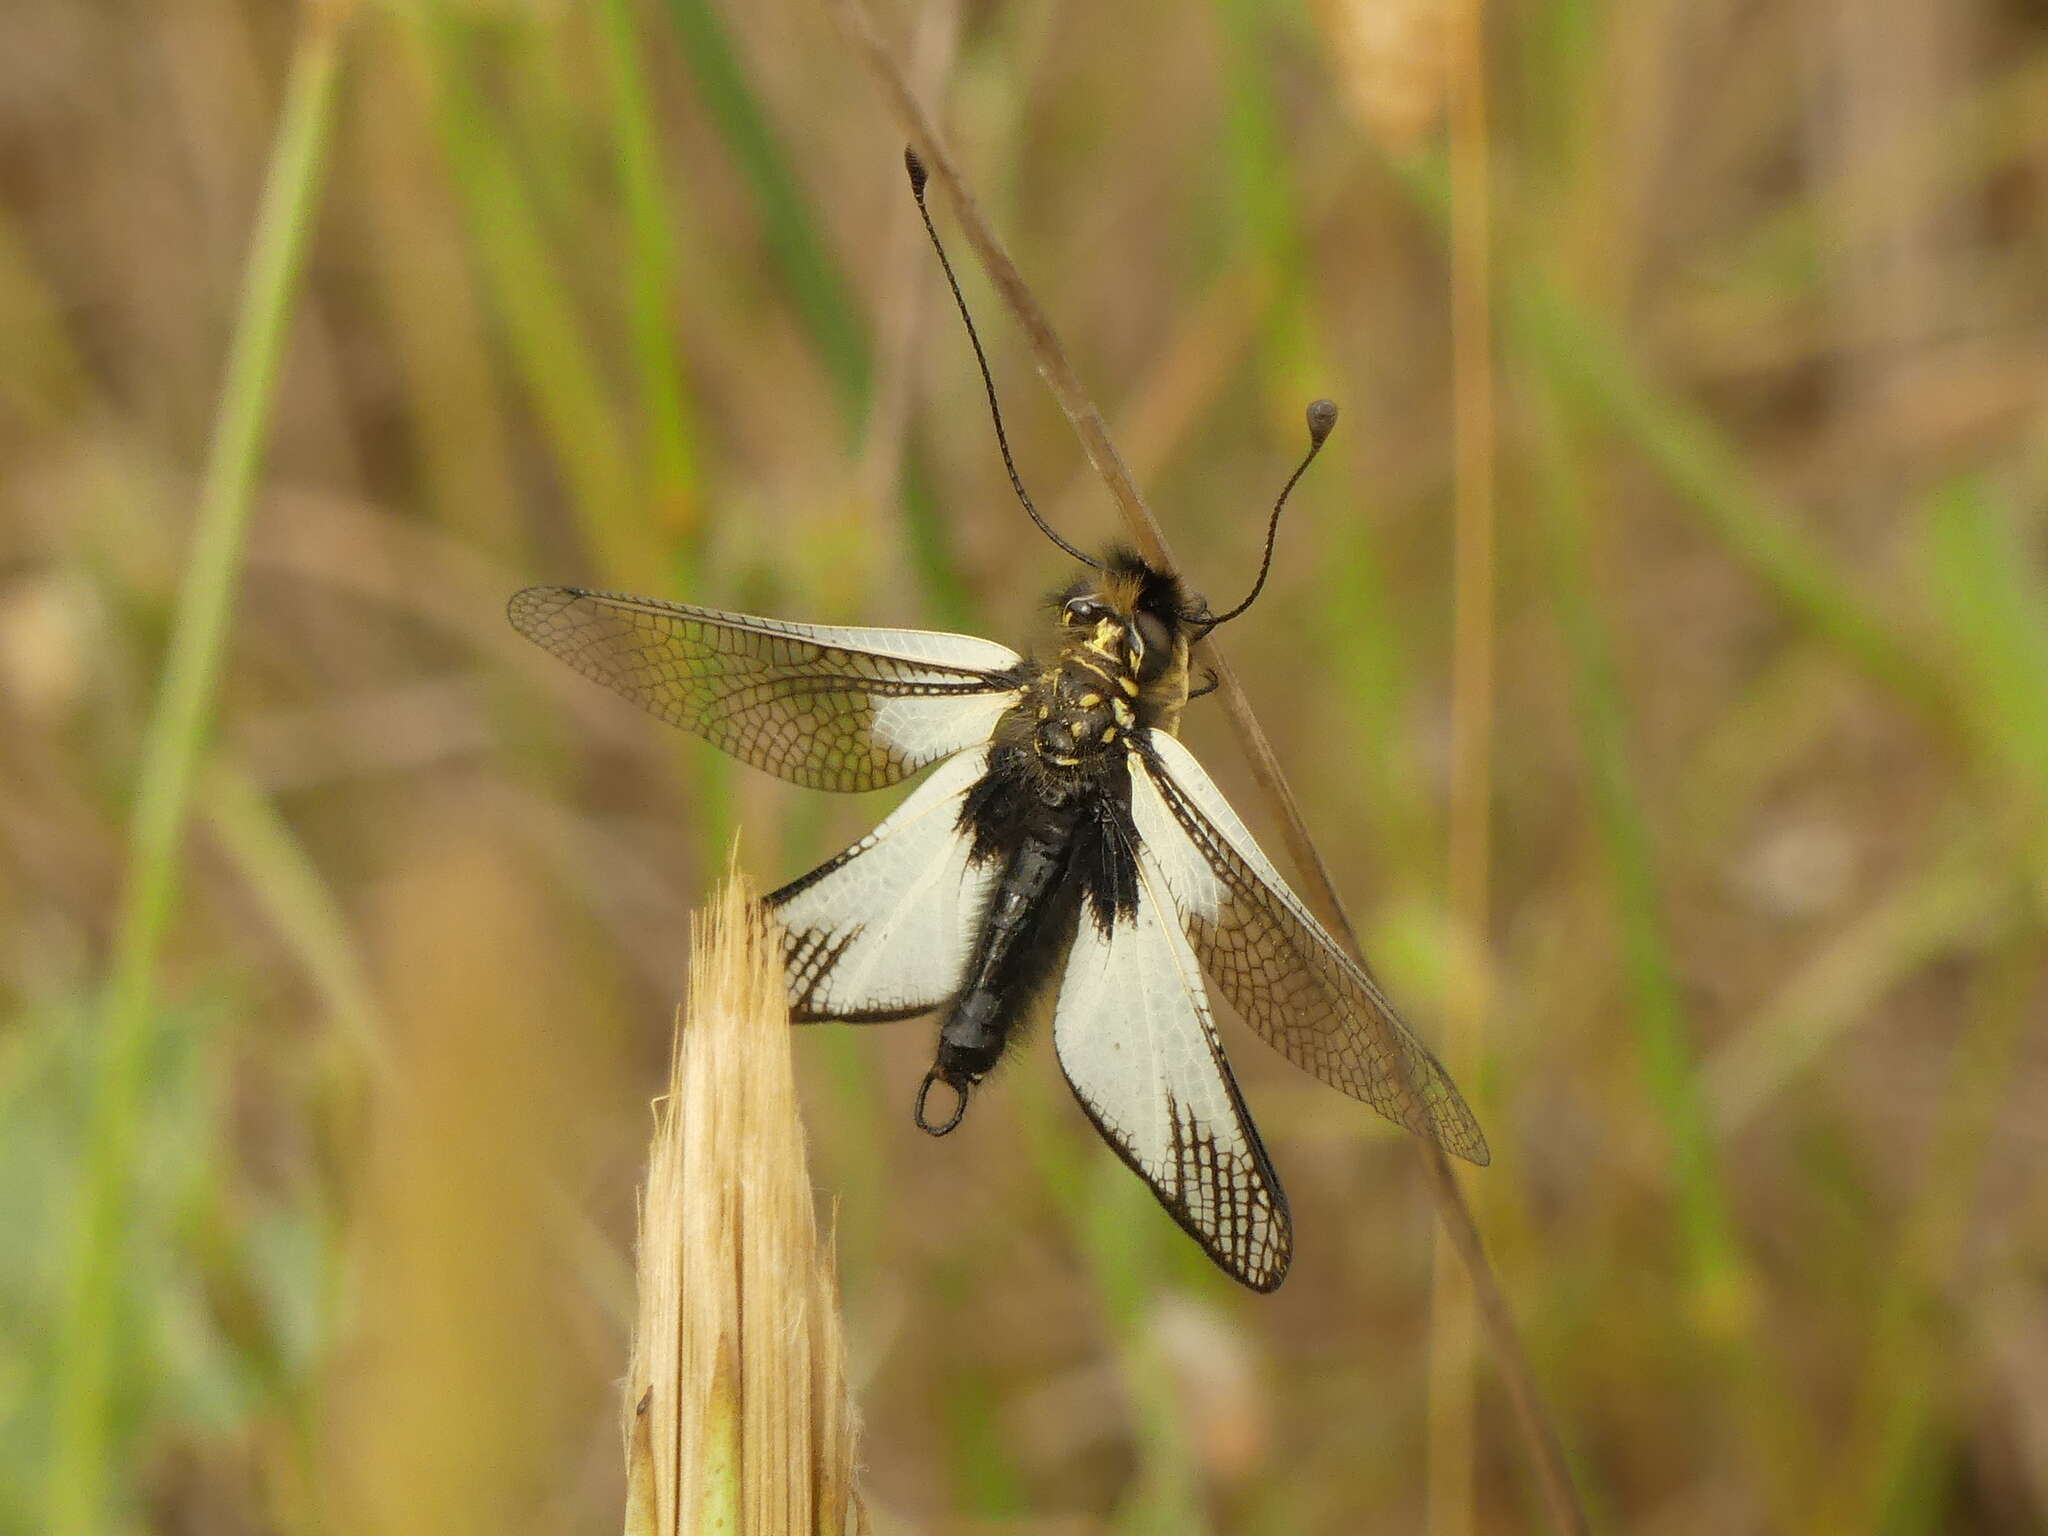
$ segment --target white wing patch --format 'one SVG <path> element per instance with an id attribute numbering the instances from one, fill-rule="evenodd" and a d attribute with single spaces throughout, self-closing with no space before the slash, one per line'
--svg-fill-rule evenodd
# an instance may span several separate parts
<path id="1" fill-rule="evenodd" d="M 1141 843 L 1138 851 L 1139 895 L 1134 914 L 1119 917 L 1105 936 L 1090 905 L 1084 905 L 1055 1006 L 1053 1040 L 1063 1072 L 1091 1120 L 1176 1219 L 1218 1264 L 1253 1289 L 1267 1292 L 1282 1282 L 1291 1258 L 1291 1226 L 1283 1193 L 1228 1068 L 1213 1024 L 1196 959 L 1173 913 L 1166 874 Z"/>
<path id="2" fill-rule="evenodd" d="M 1131 768 L 1131 811 L 1141 844 L 1158 867 L 1176 909 L 1187 917 L 1213 918 L 1227 896 L 1210 862 L 1193 843 L 1165 801 L 1151 774 L 1134 761 Z M 1223 828 L 1235 827 L 1262 867 L 1259 872 L 1277 884 L 1280 879 L 1222 796 L 1203 773 L 1190 792 L 1209 791 L 1202 808 L 1214 819 L 1228 817 Z M 1154 750 L 1162 740 L 1179 743 L 1154 731 Z"/>
<path id="3" fill-rule="evenodd" d="M 907 696 L 883 700 L 875 706 L 871 731 L 875 739 L 906 761 L 925 764 L 989 739 L 1002 715 L 1016 704 L 1020 694 L 1013 692 L 951 696 Z M 963 639 L 968 637 L 943 636 L 948 639 Z"/>
<path id="4" fill-rule="evenodd" d="M 961 988 L 972 942 L 999 871 L 993 861 L 979 869 L 970 863 L 971 835 L 958 828 L 962 800 L 987 771 L 987 747 L 952 757 L 872 832 L 816 871 L 767 898 L 787 932 L 787 974 L 793 1014 L 799 1019 L 869 1021 L 912 1017 L 948 1002 Z"/>
<path id="5" fill-rule="evenodd" d="M 928 664 L 954 672 L 1002 672 L 1019 665 L 1022 659 L 1013 649 L 982 637 L 928 630 L 831 626 L 726 613 L 718 610 L 701 610 L 709 617 L 784 634 L 797 639 L 844 650 L 865 652 L 909 662 Z"/>

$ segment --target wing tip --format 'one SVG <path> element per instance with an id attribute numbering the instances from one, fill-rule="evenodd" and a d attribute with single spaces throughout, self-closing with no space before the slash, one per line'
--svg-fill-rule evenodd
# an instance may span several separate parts
<path id="1" fill-rule="evenodd" d="M 1490 1145 L 1474 1114 L 1445 1072 L 1438 1065 L 1435 1082 L 1442 1088 L 1443 1097 L 1428 1105 L 1420 1123 L 1408 1122 L 1410 1129 L 1447 1153 L 1481 1168 L 1490 1166 L 1492 1159 Z"/>
<path id="2" fill-rule="evenodd" d="M 506 616 L 512 627 L 521 634 L 536 639 L 546 623 L 564 608 L 589 594 L 585 589 L 552 585 L 532 585 L 513 592 L 506 601 Z"/>
<path id="3" fill-rule="evenodd" d="M 1267 1295 L 1277 1291 L 1286 1278 L 1291 1268 L 1292 1255 L 1291 1250 L 1281 1254 L 1269 1273 L 1255 1274 L 1232 1270 L 1226 1271 L 1256 1294 Z"/>

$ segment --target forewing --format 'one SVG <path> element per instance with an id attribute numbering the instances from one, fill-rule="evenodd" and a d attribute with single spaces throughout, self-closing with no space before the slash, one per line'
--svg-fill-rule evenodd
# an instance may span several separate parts
<path id="1" fill-rule="evenodd" d="M 1400 1020 L 1378 986 L 1340 948 L 1291 891 L 1201 766 L 1179 741 L 1150 731 L 1132 777 L 1132 813 L 1138 832 L 1163 872 L 1191 942 L 1206 971 L 1246 1022 L 1297 1065 L 1460 1157 L 1484 1165 L 1491 1156 L 1475 1117 L 1435 1057 Z"/>
<path id="2" fill-rule="evenodd" d="M 1136 908 L 1103 927 L 1092 902 L 1084 903 L 1054 1009 L 1054 1047 L 1069 1084 L 1098 1130 L 1217 1264 L 1254 1290 L 1271 1291 L 1283 1280 L 1291 1258 L 1291 1226 L 1284 1195 L 1222 1053 L 1195 956 L 1181 931 L 1157 866 L 1140 846 Z"/>
<path id="3" fill-rule="evenodd" d="M 874 1022 L 911 1017 L 939 1007 L 960 991 L 973 941 L 999 870 L 991 860 L 978 865 L 970 858 L 972 835 L 958 826 L 962 801 L 987 768 L 988 748 L 953 756 L 872 832 L 821 867 L 766 898 L 786 929 L 787 979 L 794 1018 Z"/>
<path id="4" fill-rule="evenodd" d="M 845 791 L 876 789 L 898 782 L 925 765 L 986 740 L 1000 715 L 1016 701 L 1021 659 L 1006 647 L 978 638 L 937 632 L 816 626 L 721 612 L 628 595 L 560 587 L 533 587 L 513 595 L 507 611 L 514 628 L 579 671 L 670 723 L 691 731 L 755 767 L 808 787 Z"/>

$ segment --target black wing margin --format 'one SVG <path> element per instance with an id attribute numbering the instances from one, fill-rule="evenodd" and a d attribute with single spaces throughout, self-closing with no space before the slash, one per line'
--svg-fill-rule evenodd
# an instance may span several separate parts
<path id="1" fill-rule="evenodd" d="M 823 1020 L 866 1023 L 906 1019 L 939 1008 L 958 993 L 1001 867 L 997 861 L 974 861 L 972 834 L 959 826 L 962 804 L 987 771 L 988 750 L 983 748 L 958 754 L 934 771 L 887 819 L 844 852 L 764 899 L 784 927 L 786 970 L 793 1018 L 802 1023 Z"/>
<path id="2" fill-rule="evenodd" d="M 1342 950 L 1294 895 L 1198 762 L 1178 740 L 1152 730 L 1134 763 L 1132 812 L 1139 832 L 1158 861 L 1201 966 L 1248 1024 L 1293 1063 L 1451 1153 L 1484 1166 L 1491 1153 L 1475 1118 L 1437 1059 L 1401 1021 L 1378 986 Z"/>
<path id="3" fill-rule="evenodd" d="M 1285 1196 L 1227 1062 L 1213 1023 L 1199 968 L 1152 849 L 1138 845 L 1136 899 L 1106 922 L 1084 902 L 1053 1010 L 1055 1051 L 1073 1092 L 1096 1129 L 1215 1263 L 1254 1291 L 1272 1291 L 1283 1281 L 1292 1258 L 1292 1228 Z"/>
<path id="4" fill-rule="evenodd" d="M 840 791 L 869 791 L 896 783 L 932 762 L 984 741 L 1023 681 L 1021 657 L 993 641 L 939 632 L 818 626 L 729 613 L 623 594 L 566 587 L 532 587 L 514 594 L 507 606 L 513 628 L 582 673 L 673 725 L 689 730 L 750 765 L 807 787 Z"/>

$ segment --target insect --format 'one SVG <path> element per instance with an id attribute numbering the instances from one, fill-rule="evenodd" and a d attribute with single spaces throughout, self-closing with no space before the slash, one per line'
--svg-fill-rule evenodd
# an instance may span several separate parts
<path id="1" fill-rule="evenodd" d="M 1281 507 L 1336 420 L 1326 400 L 1309 408 L 1311 446 L 1274 504 L 1260 575 L 1243 603 L 1219 615 L 1192 599 L 1175 576 L 1122 549 L 1096 560 L 1062 538 L 1038 515 L 1012 463 L 988 366 L 924 202 L 922 168 L 909 156 L 913 190 L 974 344 L 1011 483 L 1034 523 L 1090 572 L 1054 599 L 1054 630 L 1035 658 L 971 635 L 800 624 L 575 587 L 529 587 L 509 601 L 513 627 L 591 678 L 758 768 L 813 789 L 876 790 L 935 769 L 891 815 L 845 851 L 765 899 L 785 929 L 787 981 L 795 1019 L 874 1023 L 941 1015 L 935 1058 L 914 1099 L 915 1123 L 936 1137 L 958 1126 L 976 1089 L 1039 1013 L 1049 1011 L 1054 1052 L 1081 1106 L 1100 1134 L 1221 1269 L 1259 1292 L 1279 1286 L 1293 1256 L 1287 1200 L 1220 1046 L 1204 975 L 1254 1030 L 1299 1066 L 1453 1153 L 1482 1164 L 1490 1157 L 1476 1120 L 1439 1063 L 1297 898 L 1176 732 L 1191 691 L 1190 646 L 1252 605 L 1266 581 Z"/>

